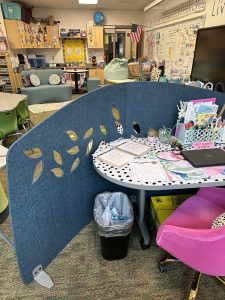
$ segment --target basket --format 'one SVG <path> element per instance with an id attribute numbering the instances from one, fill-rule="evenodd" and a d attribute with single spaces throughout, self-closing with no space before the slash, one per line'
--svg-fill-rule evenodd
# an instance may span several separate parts
<path id="1" fill-rule="evenodd" d="M 2 6 L 5 20 L 6 19 L 14 19 L 21 20 L 21 5 L 20 5 L 17 3 L 2 3 Z"/>
<path id="2" fill-rule="evenodd" d="M 192 142 L 205 141 L 213 141 L 217 143 L 222 143 L 223 130 L 225 129 L 221 128 L 214 128 L 196 129 L 192 129 L 186 130 L 184 124 L 178 124 L 176 127 L 175 137 L 182 143 L 180 144 L 187 145 L 194 143 Z"/>

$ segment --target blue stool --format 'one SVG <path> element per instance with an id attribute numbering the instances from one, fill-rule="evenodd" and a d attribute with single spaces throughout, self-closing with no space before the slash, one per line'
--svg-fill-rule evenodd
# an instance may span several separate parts
<path id="1" fill-rule="evenodd" d="M 87 91 L 89 92 L 94 90 L 98 88 L 99 88 L 100 81 L 99 78 L 88 78 L 87 81 Z"/>

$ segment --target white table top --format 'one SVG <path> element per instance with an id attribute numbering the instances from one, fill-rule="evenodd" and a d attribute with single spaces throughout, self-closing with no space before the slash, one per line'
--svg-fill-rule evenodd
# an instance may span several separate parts
<path id="1" fill-rule="evenodd" d="M 27 99 L 27 96 L 23 94 L 19 94 L 5 93 L 0 92 L 0 111 L 5 111 L 15 109 L 19 102 Z"/>
<path id="2" fill-rule="evenodd" d="M 93 155 L 93 162 L 95 170 L 104 178 L 116 184 L 130 188 L 141 190 L 160 190 L 179 189 L 194 188 L 214 186 L 221 186 L 225 185 L 225 175 L 215 176 L 204 176 L 195 180 L 191 179 L 182 179 L 177 177 L 167 181 L 145 182 L 135 182 L 132 177 L 130 166 L 129 164 L 125 166 L 120 168 L 112 166 L 98 159 L 97 156 L 101 154 L 108 149 L 112 148 L 109 142 L 104 150 L 98 148 Z M 166 151 L 170 151 L 171 147 L 169 145 L 161 144 L 157 138 L 155 142 L 150 145 L 152 149 L 149 153 L 145 154 L 142 158 L 149 158 L 149 154 L 151 157 L 160 152 Z M 148 139 L 136 139 L 137 142 L 145 143 Z M 209 169 L 208 167 L 203 169 Z M 209 168 L 214 168 L 213 166 Z"/>
<path id="3" fill-rule="evenodd" d="M 80 69 L 75 70 L 71 69 L 67 69 L 69 70 L 62 70 L 66 73 L 84 73 L 88 72 L 88 70 Z"/>
<path id="4" fill-rule="evenodd" d="M 6 157 L 8 150 L 7 148 L 2 146 L 1 144 L 0 147 L 0 169 L 5 167 L 6 165 Z"/>
<path id="5" fill-rule="evenodd" d="M 106 79 L 105 78 L 106 82 L 114 84 L 124 83 L 135 82 L 138 80 L 136 79 L 131 79 L 117 80 Z"/>

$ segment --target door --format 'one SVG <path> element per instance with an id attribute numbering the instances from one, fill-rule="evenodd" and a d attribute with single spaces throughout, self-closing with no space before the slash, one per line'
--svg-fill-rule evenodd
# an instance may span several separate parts
<path id="1" fill-rule="evenodd" d="M 114 33 L 105 33 L 104 43 L 105 53 L 105 59 L 106 63 L 108 63 L 114 58 L 123 58 L 125 57 L 129 59 L 131 57 L 127 57 L 126 52 L 126 32 L 124 31 L 115 30 L 117 31 Z"/>

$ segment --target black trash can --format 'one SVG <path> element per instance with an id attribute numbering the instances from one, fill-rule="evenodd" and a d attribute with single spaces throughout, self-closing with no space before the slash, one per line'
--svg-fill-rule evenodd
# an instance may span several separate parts
<path id="1" fill-rule="evenodd" d="M 106 192 L 96 196 L 95 200 L 94 209 L 94 217 L 96 222 L 98 226 L 98 232 L 100 237 L 101 251 L 103 258 L 107 260 L 115 260 L 122 259 L 126 257 L 128 253 L 129 239 L 134 219 L 132 206 L 128 198 L 125 194 L 119 192 L 113 193 Z"/>

